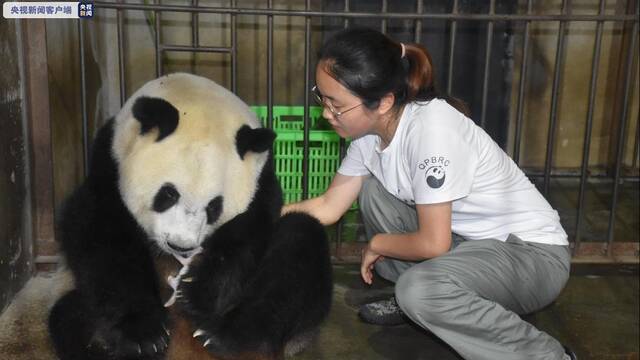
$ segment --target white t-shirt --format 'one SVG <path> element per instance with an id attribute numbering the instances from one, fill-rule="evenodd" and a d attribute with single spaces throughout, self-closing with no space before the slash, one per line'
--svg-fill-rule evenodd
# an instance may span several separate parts
<path id="1" fill-rule="evenodd" d="M 490 137 L 485 131 L 442 99 L 434 99 L 428 102 L 413 103 L 405 106 L 393 139 L 385 149 L 380 150 L 380 138 L 376 135 L 366 135 L 353 141 L 350 145 L 338 172 L 347 176 L 359 176 L 371 174 L 378 179 L 389 193 L 410 205 L 438 203 L 452 201 L 452 232 L 471 240 L 494 238 L 505 241 L 509 234 L 513 234 L 526 241 L 550 244 L 568 245 L 567 236 L 560 223 L 558 214 L 549 204 L 513 161 Z"/>

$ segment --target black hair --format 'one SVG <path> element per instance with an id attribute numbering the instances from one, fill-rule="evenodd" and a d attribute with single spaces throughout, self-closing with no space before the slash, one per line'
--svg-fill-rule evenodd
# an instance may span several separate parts
<path id="1" fill-rule="evenodd" d="M 325 71 L 362 100 L 364 105 L 369 109 L 374 109 L 378 107 L 382 98 L 388 93 L 392 93 L 395 97 L 394 108 L 398 109 L 405 104 L 415 101 L 426 101 L 436 98 L 442 98 L 464 114 L 469 115 L 468 107 L 460 100 L 439 93 L 434 83 L 433 68 L 431 57 L 426 48 L 419 44 L 404 44 L 404 57 L 402 45 L 376 30 L 356 27 L 343 30 L 332 36 L 321 48 L 318 55 L 318 60 L 324 62 Z"/>

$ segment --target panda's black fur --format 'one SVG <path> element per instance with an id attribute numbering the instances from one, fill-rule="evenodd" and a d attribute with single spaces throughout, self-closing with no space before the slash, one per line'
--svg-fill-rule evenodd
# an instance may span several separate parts
<path id="1" fill-rule="evenodd" d="M 281 217 L 282 196 L 270 155 L 259 176 L 257 189 L 247 209 L 220 226 L 203 241 L 201 253 L 195 257 L 178 289 L 180 294 L 175 307 L 199 331 L 198 338 L 216 358 L 238 358 L 245 354 L 258 354 L 268 358 L 282 358 L 287 344 L 314 331 L 327 315 L 330 307 L 332 286 L 328 244 L 323 227 L 317 220 L 305 214 L 295 213 Z M 50 311 L 49 328 L 56 351 L 61 359 L 163 359 L 170 341 L 171 318 L 161 296 L 162 283 L 154 264 L 157 257 L 168 256 L 160 251 L 138 223 L 123 201 L 119 185 L 118 164 L 112 150 L 116 119 L 112 119 L 99 130 L 93 144 L 88 177 L 66 202 L 59 227 L 62 249 L 75 280 L 75 289 L 63 296 Z M 140 97 L 134 104 L 132 113 L 141 123 L 141 133 L 157 129 L 157 142 L 172 136 L 181 115 L 170 103 L 160 98 Z M 238 130 L 235 141 L 240 159 L 249 151 L 260 152 L 269 151 L 275 136 L 271 130 L 245 126 Z"/>

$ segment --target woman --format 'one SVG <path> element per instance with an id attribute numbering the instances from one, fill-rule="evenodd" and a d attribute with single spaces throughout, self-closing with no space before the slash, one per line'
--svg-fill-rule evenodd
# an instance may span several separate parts
<path id="1" fill-rule="evenodd" d="M 283 212 L 306 211 L 325 224 L 335 223 L 358 197 L 369 242 L 362 255 L 361 276 L 367 284 L 372 284 L 372 271 L 395 283 L 395 298 L 362 306 L 360 314 L 365 321 L 381 324 L 395 323 L 401 314 L 438 336 L 466 359 L 571 359 L 576 357 L 555 339 L 524 321 L 517 315 L 534 312 L 551 303 L 559 294 L 569 277 L 570 257 L 567 238 L 556 213 L 512 160 L 468 117 L 463 102 L 439 95 L 434 86 L 432 62 L 426 49 L 419 45 L 397 43 L 374 29 L 347 29 L 335 35 L 321 49 L 313 92 L 324 107 L 323 115 L 340 136 L 354 139 L 330 187 L 321 196 L 286 206 Z"/>

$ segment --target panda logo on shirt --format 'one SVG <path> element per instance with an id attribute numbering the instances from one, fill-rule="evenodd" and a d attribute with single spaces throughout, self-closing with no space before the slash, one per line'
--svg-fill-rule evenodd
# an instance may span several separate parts
<path id="1" fill-rule="evenodd" d="M 429 187 L 435 189 L 439 188 L 444 184 L 446 176 L 445 169 L 441 166 L 431 166 L 426 170 L 425 175 L 426 181 Z"/>
<path id="2" fill-rule="evenodd" d="M 428 157 L 423 160 L 418 164 L 418 168 L 422 171 L 424 171 L 424 177 L 427 184 L 431 189 L 438 189 L 442 187 L 445 181 L 446 177 L 446 168 L 449 166 L 450 162 L 448 159 L 443 156 L 431 156 L 433 157 Z"/>

